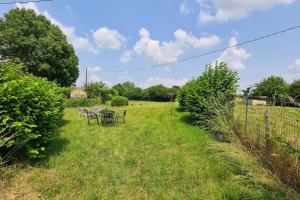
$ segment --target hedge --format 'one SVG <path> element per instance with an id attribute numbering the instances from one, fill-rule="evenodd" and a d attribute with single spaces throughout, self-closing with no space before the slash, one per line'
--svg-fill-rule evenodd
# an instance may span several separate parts
<path id="1" fill-rule="evenodd" d="M 114 96 L 111 102 L 111 106 L 125 106 L 129 104 L 128 101 L 129 100 L 125 97 L 120 96 L 116 96 L 115 98 Z"/>
<path id="2" fill-rule="evenodd" d="M 31 158 L 41 158 L 45 157 L 47 150 L 47 146 L 63 115 L 63 107 L 65 98 L 61 89 L 54 83 L 49 82 L 45 79 L 32 76 L 25 76 L 14 80 L 10 80 L 0 84 L 0 137 L 0 157 L 4 158 L 10 153 L 16 153 L 13 155 L 25 155 Z"/>

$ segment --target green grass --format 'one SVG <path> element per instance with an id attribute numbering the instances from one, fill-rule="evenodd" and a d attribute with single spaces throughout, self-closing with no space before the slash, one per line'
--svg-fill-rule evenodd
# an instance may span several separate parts
<path id="1" fill-rule="evenodd" d="M 171 117 L 169 103 L 134 102 L 131 106 L 111 109 L 115 110 L 124 108 L 128 110 L 127 123 L 121 124 L 116 127 L 101 127 L 94 122 L 89 127 L 86 120 L 79 117 L 78 109 L 66 109 L 64 118 L 66 123 L 61 129 L 58 136 L 51 145 L 52 153 L 48 160 L 29 166 L 12 166 L 6 169 L 3 178 L 11 177 L 0 194 L 7 198 L 16 196 L 20 199 L 145 199 L 293 199 L 298 199 L 299 195 L 286 188 L 260 166 L 254 158 L 243 151 L 237 145 L 218 142 L 209 134 L 190 124 L 188 114 L 176 112 Z"/>

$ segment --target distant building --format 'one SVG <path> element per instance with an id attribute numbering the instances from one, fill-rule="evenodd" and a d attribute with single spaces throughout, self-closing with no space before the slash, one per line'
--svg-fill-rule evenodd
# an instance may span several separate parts
<path id="1" fill-rule="evenodd" d="M 250 99 L 248 101 L 248 105 L 253 106 L 263 105 L 266 106 L 267 105 L 267 101 L 265 100 Z"/>
<path id="2" fill-rule="evenodd" d="M 82 89 L 80 88 L 76 88 L 72 90 L 70 94 L 70 98 L 72 99 L 79 98 L 85 98 L 87 97 L 87 93 Z"/>

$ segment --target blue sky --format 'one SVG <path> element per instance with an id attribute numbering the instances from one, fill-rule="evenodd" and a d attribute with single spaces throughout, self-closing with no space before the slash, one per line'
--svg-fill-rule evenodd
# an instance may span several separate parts
<path id="1" fill-rule="evenodd" d="M 241 89 L 270 75 L 281 75 L 289 82 L 300 78 L 300 29 L 240 47 L 185 62 L 181 62 L 150 70 L 132 71 L 125 71 L 129 68 L 141 67 L 169 62 L 231 45 L 293 26 L 300 25 L 300 2 L 296 0 L 206 0 L 166 0 L 162 1 L 156 0 L 90 0 L 86 1 L 56 0 L 51 2 L 33 3 L 23 4 L 23 7 L 33 9 L 39 14 L 43 14 L 55 24 L 59 26 L 67 36 L 69 42 L 73 44 L 80 61 L 80 76 L 77 82 L 78 86 L 83 85 L 85 69 L 88 66 L 88 81 L 97 81 L 101 80 L 111 86 L 118 82 L 131 81 L 142 87 L 158 84 L 163 84 L 167 86 L 184 84 L 188 80 L 199 75 L 203 70 L 206 64 L 211 63 L 217 60 L 222 60 L 228 63 L 230 67 L 238 71 L 241 78 Z M 22 5 L 13 5 L 0 5 L 0 12 L 1 16 L 11 8 Z M 123 70 L 125 72 L 111 73 L 104 71 Z"/>

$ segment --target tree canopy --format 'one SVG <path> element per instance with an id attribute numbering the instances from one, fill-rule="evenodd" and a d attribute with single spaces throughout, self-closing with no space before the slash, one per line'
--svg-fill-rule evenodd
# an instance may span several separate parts
<path id="1" fill-rule="evenodd" d="M 258 83 L 256 88 L 253 90 L 252 95 L 255 96 L 261 96 L 274 97 L 275 93 L 277 95 L 287 95 L 288 88 L 288 84 L 282 77 L 276 76 L 271 76 L 267 78 Z"/>
<path id="2" fill-rule="evenodd" d="M 0 19 L 0 59 L 11 59 L 15 62 L 24 65 L 23 70 L 36 76 L 45 77 L 50 81 L 55 81 L 62 86 L 70 86 L 74 84 L 79 75 L 78 64 L 78 59 L 72 46 L 67 40 L 65 35 L 61 31 L 58 26 L 54 25 L 43 15 L 37 15 L 32 9 L 23 9 L 15 8 L 6 13 L 3 19 Z"/>
<path id="3" fill-rule="evenodd" d="M 296 80 L 292 83 L 291 84 L 289 87 L 289 95 L 294 98 L 300 95 L 300 79 L 298 80 Z M 300 97 L 296 98 L 299 99 Z"/>

